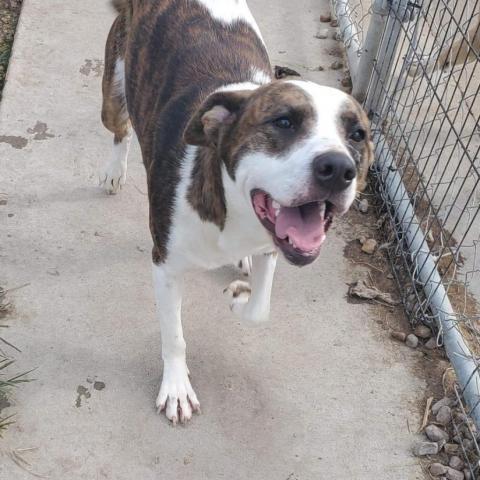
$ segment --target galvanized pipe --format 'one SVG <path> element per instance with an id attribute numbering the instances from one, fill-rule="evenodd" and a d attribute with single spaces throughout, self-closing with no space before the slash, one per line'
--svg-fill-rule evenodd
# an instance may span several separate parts
<path id="1" fill-rule="evenodd" d="M 361 53 L 361 47 L 359 34 L 355 23 L 352 18 L 352 13 L 349 4 L 349 0 L 334 0 L 334 9 L 340 31 L 345 47 L 351 76 L 353 81 L 356 75 L 358 63 Z"/>
<path id="2" fill-rule="evenodd" d="M 352 95 L 361 103 L 365 101 L 368 88 L 373 72 L 382 36 L 384 32 L 389 10 L 389 4 L 388 0 L 374 0 L 371 9 L 371 17 L 364 45 L 360 47 L 361 51 L 361 55 L 355 69 L 352 75 L 353 87 Z"/>
<path id="3" fill-rule="evenodd" d="M 426 240 L 425 235 L 416 216 L 411 202 L 395 163 L 394 158 L 388 147 L 385 138 L 377 131 L 374 135 L 374 143 L 381 146 L 375 166 L 398 221 L 398 227 L 402 233 L 416 268 L 418 281 L 422 284 L 429 306 L 437 319 L 438 327 L 442 333 L 444 346 L 448 357 L 455 371 L 465 399 L 470 411 L 470 415 L 479 429 L 480 427 L 480 376 L 476 361 L 457 326 L 458 321 L 447 294 Z"/>

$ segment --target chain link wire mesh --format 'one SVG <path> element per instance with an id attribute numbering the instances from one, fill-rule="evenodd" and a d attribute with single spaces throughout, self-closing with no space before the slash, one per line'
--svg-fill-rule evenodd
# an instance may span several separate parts
<path id="1" fill-rule="evenodd" d="M 436 331 L 438 344 L 449 337 L 449 329 L 456 329 L 453 342 L 445 347 L 459 378 L 458 357 L 463 355 L 471 367 L 462 389 L 457 390 L 457 413 L 454 417 L 453 428 L 459 439 L 472 478 L 480 478 L 480 454 L 477 433 L 480 405 L 480 387 L 478 373 L 480 354 L 480 51 L 480 0 L 384 0 L 387 18 L 383 34 L 378 40 L 378 53 L 372 65 L 367 95 L 364 104 L 373 126 L 377 161 L 374 174 L 385 214 L 389 256 L 405 307 L 412 324 L 425 323 Z M 353 46 L 360 63 L 366 49 L 365 40 L 372 17 L 372 3 L 367 0 L 336 0 L 335 7 L 347 50 Z M 358 66 L 349 54 L 350 69 L 355 83 Z"/>

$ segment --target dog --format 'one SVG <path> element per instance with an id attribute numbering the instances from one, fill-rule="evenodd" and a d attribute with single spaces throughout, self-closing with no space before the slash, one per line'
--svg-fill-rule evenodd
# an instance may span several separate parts
<path id="1" fill-rule="evenodd" d="M 279 251 L 292 265 L 308 265 L 317 258 L 334 216 L 345 213 L 364 184 L 373 153 L 368 120 L 360 105 L 346 93 L 297 78 L 275 79 L 262 36 L 245 0 L 115 0 L 118 13 L 107 39 L 103 91 L 102 121 L 113 134 L 113 155 L 100 179 L 108 193 L 117 193 L 126 181 L 127 156 L 133 128 L 138 138 L 147 175 L 154 287 L 162 339 L 163 377 L 155 406 L 174 424 L 188 421 L 201 407 L 190 380 L 181 320 L 182 278 L 186 271 L 195 268 L 212 269 L 247 258 L 251 271 L 251 282 L 238 281 L 229 286 L 231 310 L 246 323 L 257 324 L 268 319 L 273 278 Z"/>
<path id="2" fill-rule="evenodd" d="M 480 12 L 477 12 L 470 21 L 468 31 L 450 45 L 443 47 L 435 58 L 430 59 L 422 67 L 420 62 L 414 62 L 408 71 L 408 75 L 412 77 L 416 77 L 423 72 L 430 73 L 437 71 L 444 71 L 455 66 L 470 63 L 478 60 L 480 53 Z"/>

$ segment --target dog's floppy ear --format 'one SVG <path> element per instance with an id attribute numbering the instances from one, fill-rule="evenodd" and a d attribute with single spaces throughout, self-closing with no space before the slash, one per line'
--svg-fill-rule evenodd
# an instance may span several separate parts
<path id="1" fill-rule="evenodd" d="M 233 124 L 238 118 L 240 112 L 252 94 L 251 90 L 243 90 L 241 91 L 218 92 L 209 96 L 191 118 L 184 132 L 184 139 L 187 144 L 198 146 L 214 146 L 218 145 L 220 137 L 227 127 Z"/>

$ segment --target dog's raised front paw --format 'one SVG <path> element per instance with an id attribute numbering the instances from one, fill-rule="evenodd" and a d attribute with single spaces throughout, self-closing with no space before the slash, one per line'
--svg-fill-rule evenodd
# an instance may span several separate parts
<path id="1" fill-rule="evenodd" d="M 156 403 L 158 413 L 164 411 L 167 418 L 175 425 L 179 422 L 185 423 L 192 418 L 192 413 L 200 413 L 200 404 L 190 382 L 188 369 L 184 361 L 179 361 L 169 362 L 165 361 L 164 370 L 162 382 Z"/>
<path id="2" fill-rule="evenodd" d="M 242 317 L 243 310 L 245 306 L 248 302 L 250 297 L 251 291 L 250 283 L 243 281 L 238 280 L 231 283 L 223 292 L 231 296 L 230 308 L 237 316 Z"/>
<path id="3" fill-rule="evenodd" d="M 126 182 L 127 167 L 125 162 L 123 162 L 116 160 L 111 160 L 106 167 L 104 173 L 100 175 L 100 186 L 103 186 L 108 194 L 117 194 L 125 184 Z"/>

